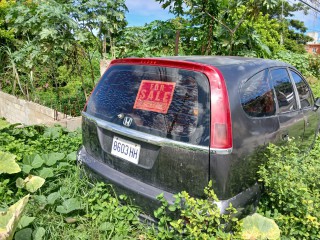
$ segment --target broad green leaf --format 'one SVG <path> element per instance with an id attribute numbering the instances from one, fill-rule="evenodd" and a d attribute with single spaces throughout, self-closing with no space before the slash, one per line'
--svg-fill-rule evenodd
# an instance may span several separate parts
<path id="1" fill-rule="evenodd" d="M 71 166 L 69 163 L 65 162 L 60 162 L 57 167 L 57 169 L 65 169 Z"/>
<path id="2" fill-rule="evenodd" d="M 28 226 L 34 221 L 35 217 L 22 216 L 18 224 L 17 228 L 20 229 L 24 228 Z"/>
<path id="3" fill-rule="evenodd" d="M 15 234 L 15 238 L 13 239 L 18 240 L 32 240 L 32 229 L 30 228 L 27 228 L 23 229 L 19 231 Z"/>
<path id="4" fill-rule="evenodd" d="M 48 204 L 53 205 L 58 198 L 60 198 L 60 193 L 58 192 L 53 192 L 55 193 L 50 193 L 52 194 L 48 195 L 47 200 Z"/>
<path id="5" fill-rule="evenodd" d="M 25 165 L 25 163 L 22 167 L 23 172 L 29 174 L 32 169 L 33 169 L 32 166 L 28 165 Z"/>
<path id="6" fill-rule="evenodd" d="M 26 157 L 25 155 L 22 162 L 27 165 L 30 165 L 31 167 L 32 163 L 33 159 L 34 159 L 35 155 L 27 155 Z"/>
<path id="7" fill-rule="evenodd" d="M 38 176 L 33 176 L 31 175 L 29 176 L 25 179 L 26 187 L 25 185 L 26 190 L 27 190 L 32 193 L 36 191 L 44 184 L 45 181 L 46 180 Z"/>
<path id="8" fill-rule="evenodd" d="M 46 128 L 44 133 L 43 136 L 46 137 L 54 139 L 56 139 L 60 137 L 62 132 L 62 128 L 60 127 L 52 127 L 50 128 Z"/>
<path id="9" fill-rule="evenodd" d="M 40 156 L 39 154 L 34 154 L 36 155 L 32 155 L 26 156 L 24 157 L 23 162 L 25 165 L 28 165 L 35 169 L 38 168 L 39 168 L 43 165 L 44 161 Z"/>
<path id="10" fill-rule="evenodd" d="M 43 208 L 47 203 L 47 198 L 43 195 L 34 195 L 33 197 L 36 202 L 40 205 L 40 208 Z"/>
<path id="11" fill-rule="evenodd" d="M 44 161 L 38 154 L 36 155 L 35 156 L 32 162 L 31 166 L 36 169 L 37 168 L 39 168 L 43 165 Z"/>
<path id="12" fill-rule="evenodd" d="M 75 198 L 71 198 L 63 202 L 62 205 L 58 206 L 57 205 L 56 211 L 63 214 L 69 213 L 75 210 L 77 210 L 82 209 L 81 204 L 79 200 Z"/>
<path id="13" fill-rule="evenodd" d="M 16 179 L 16 187 L 19 188 L 24 188 L 25 186 L 25 181 L 21 178 L 20 177 Z"/>
<path id="14" fill-rule="evenodd" d="M 27 195 L 21 199 L 13 205 L 9 207 L 8 211 L 4 212 L 0 212 L 0 239 L 12 239 L 18 224 L 27 203 L 28 203 L 29 195 Z"/>
<path id="15" fill-rule="evenodd" d="M 45 179 L 51 177 L 55 176 L 54 175 L 53 170 L 50 168 L 44 168 L 40 170 L 38 174 L 39 176 Z"/>
<path id="16" fill-rule="evenodd" d="M 0 151 L 0 174 L 2 173 L 6 173 L 10 174 L 17 173 L 21 171 L 21 169 L 17 163 L 15 161 L 16 156 L 10 153 L 8 153 Z"/>
<path id="17" fill-rule="evenodd" d="M 48 153 L 50 154 L 46 154 L 42 155 L 43 160 L 44 158 L 45 163 L 47 166 L 51 166 L 55 164 L 56 164 L 56 162 L 61 160 L 65 158 L 65 154 L 63 153 Z"/>
<path id="18" fill-rule="evenodd" d="M 242 220 L 243 222 L 242 229 L 243 227 L 242 234 L 242 239 L 280 239 L 280 230 L 274 220 L 265 217 L 260 215 L 260 214 L 255 213 L 254 215 L 248 216 Z"/>
<path id="19" fill-rule="evenodd" d="M 39 227 L 33 232 L 32 237 L 33 235 L 33 240 L 40 240 L 44 239 L 45 233 L 45 229 L 43 227 Z"/>
<path id="20" fill-rule="evenodd" d="M 76 157 L 76 152 L 73 152 L 67 155 L 67 160 L 74 161 L 75 161 L 77 156 Z"/>

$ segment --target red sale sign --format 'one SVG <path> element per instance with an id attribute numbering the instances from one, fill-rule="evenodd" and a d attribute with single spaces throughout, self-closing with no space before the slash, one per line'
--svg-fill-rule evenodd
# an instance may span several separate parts
<path id="1" fill-rule="evenodd" d="M 138 109 L 156 112 L 162 113 L 166 114 L 172 101 L 174 91 L 176 83 L 168 82 L 154 81 L 146 80 L 142 80 L 139 89 L 133 109 Z"/>

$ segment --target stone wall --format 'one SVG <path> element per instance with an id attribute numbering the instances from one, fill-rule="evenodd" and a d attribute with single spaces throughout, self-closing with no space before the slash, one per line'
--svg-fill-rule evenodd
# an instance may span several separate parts
<path id="1" fill-rule="evenodd" d="M 41 105 L 33 102 L 23 100 L 9 94 L 0 91 L 0 117 L 4 117 L 8 122 L 13 123 L 21 123 L 25 125 L 45 124 L 50 126 L 55 124 L 59 124 L 67 128 L 72 131 L 76 129 L 81 126 L 81 117 L 71 117 L 67 115 L 50 108 Z"/>

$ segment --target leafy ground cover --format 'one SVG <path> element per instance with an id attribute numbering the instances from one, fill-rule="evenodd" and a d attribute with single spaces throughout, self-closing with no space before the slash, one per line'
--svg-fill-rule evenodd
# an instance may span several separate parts
<path id="1" fill-rule="evenodd" d="M 317 140 L 314 149 L 307 155 L 302 153 L 292 140 L 285 146 L 270 146 L 267 153 L 268 163 L 262 166 L 259 171 L 260 180 L 264 188 L 263 195 L 258 208 L 259 213 L 241 220 L 237 219 L 234 214 L 235 210 L 230 206 L 228 215 L 221 215 L 219 209 L 211 203 L 218 200 L 209 185 L 205 190 L 206 199 L 196 199 L 183 192 L 176 195 L 175 205 L 169 206 L 163 197 L 159 196 L 162 205 L 154 214 L 159 221 L 157 227 L 143 223 L 138 220 L 139 209 L 131 204 L 125 195 L 117 196 L 110 185 L 99 183 L 92 186 L 88 185 L 88 180 L 76 163 L 76 152 L 81 143 L 81 132 L 70 132 L 58 126 L 49 128 L 42 126 L 30 126 L 10 125 L 2 119 L 0 125 L 0 214 L 10 212 L 14 204 L 26 196 L 30 195 L 26 208 L 18 224 L 14 239 L 171 239 L 211 239 L 212 237 L 220 239 L 278 239 L 281 231 L 281 236 L 285 238 L 306 239 L 319 239 L 320 200 L 319 171 L 320 138 Z M 0 235 L 3 223 L 0 217 Z"/>
<path id="2" fill-rule="evenodd" d="M 18 200 L 28 198 L 28 202 L 18 224 L 14 238 L 18 240 L 39 239 L 200 239 L 206 239 L 215 236 L 221 239 L 240 238 L 244 236 L 260 236 L 262 230 L 268 235 L 271 229 L 278 229 L 277 225 L 271 220 L 260 215 L 255 217 L 269 227 L 263 229 L 253 228 L 249 218 L 249 227 L 243 230 L 242 225 L 246 225 L 246 221 L 241 222 L 233 216 L 234 209 L 230 207 L 230 214 L 222 216 L 217 206 L 212 207 L 212 201 L 217 200 L 214 192 L 210 188 L 204 189 L 208 199 L 196 199 L 183 192 L 176 196 L 176 202 L 174 206 L 168 206 L 164 198 L 159 195 L 159 200 L 164 203 L 155 213 L 155 217 L 159 219 L 159 223 L 157 227 L 140 222 L 138 217 L 140 213 L 138 208 L 130 204 L 126 196 L 122 195 L 117 196 L 110 185 L 99 183 L 92 186 L 88 185 L 88 180 L 76 163 L 76 152 L 81 143 L 81 132 L 69 132 L 58 126 L 49 128 L 42 126 L 30 126 L 24 127 L 17 124 L 11 125 L 2 120 L 0 134 L 0 164 L 0 187 L 0 211 L 2 215 L 9 215 Z M 0 217 L 0 234 L 6 225 Z M 170 212 L 175 212 L 179 218 L 172 219 Z M 184 209 L 180 207 L 184 200 Z"/>
<path id="3" fill-rule="evenodd" d="M 118 197 L 114 194 L 111 186 L 100 184 L 90 187 L 85 176 L 80 177 L 79 167 L 75 164 L 77 150 L 81 142 L 81 132 L 68 132 L 60 127 L 47 128 L 42 126 L 22 127 L 10 125 L 0 130 L 0 152 L 8 152 L 15 154 L 17 162 L 22 171 L 14 174 L 0 174 L 0 211 L 5 211 L 15 202 L 30 192 L 24 185 L 24 179 L 32 175 L 38 176 L 46 180 L 42 187 L 32 193 L 24 215 L 15 235 L 15 239 L 52 239 L 114 239 L 143 238 L 148 232 L 143 225 L 137 220 L 138 210 L 130 205 L 120 205 L 120 200 L 125 200 L 125 196 Z"/>

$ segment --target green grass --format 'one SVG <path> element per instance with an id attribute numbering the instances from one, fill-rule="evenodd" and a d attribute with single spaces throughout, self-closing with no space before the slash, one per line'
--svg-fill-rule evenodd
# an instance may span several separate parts
<path id="1" fill-rule="evenodd" d="M 116 196 L 111 186 L 100 183 L 95 184 L 94 187 L 89 186 L 86 176 L 80 176 L 81 169 L 76 163 L 76 152 L 81 143 L 81 132 L 68 132 L 60 127 L 49 128 L 37 126 L 20 128 L 10 125 L 0 130 L 0 151 L 14 153 L 22 171 L 15 174 L 0 174 L 0 209 L 4 210 L 24 196 L 28 194 L 27 190 L 16 187 L 16 181 L 20 178 L 24 179 L 30 174 L 45 177 L 45 183 L 40 189 L 32 193 L 24 215 L 35 219 L 28 224 L 18 229 L 16 235 L 25 237 L 22 239 L 31 239 L 30 234 L 35 234 L 41 230 L 45 229 L 45 234 L 42 239 L 139 239 L 154 238 L 155 232 L 152 228 L 143 224 L 138 220 L 139 210 L 129 204 L 119 204 L 126 201 L 126 196 Z M 38 162 L 37 166 L 30 166 L 30 162 Z"/>
<path id="2" fill-rule="evenodd" d="M 42 227 L 46 229 L 46 239 L 132 239 L 137 239 L 140 235 L 144 235 L 145 227 L 139 222 L 137 217 L 139 213 L 136 209 L 127 205 L 120 205 L 120 201 L 113 193 L 111 186 L 107 186 L 103 184 L 98 184 L 91 188 L 87 183 L 87 179 L 79 176 L 80 169 L 74 165 L 67 175 L 59 179 L 55 184 L 60 185 L 59 192 L 61 196 L 61 201 L 51 206 L 41 206 L 41 202 L 33 198 L 28 210 L 26 214 L 30 216 L 38 216 L 33 224 L 34 228 Z M 64 199 L 77 198 L 81 203 L 81 209 L 64 214 L 57 212 L 57 207 L 62 204 Z M 44 196 L 48 193 L 42 193 Z"/>
<path id="3" fill-rule="evenodd" d="M 2 129 L 4 127 L 9 125 L 9 123 L 5 120 L 0 118 L 0 129 Z"/>

